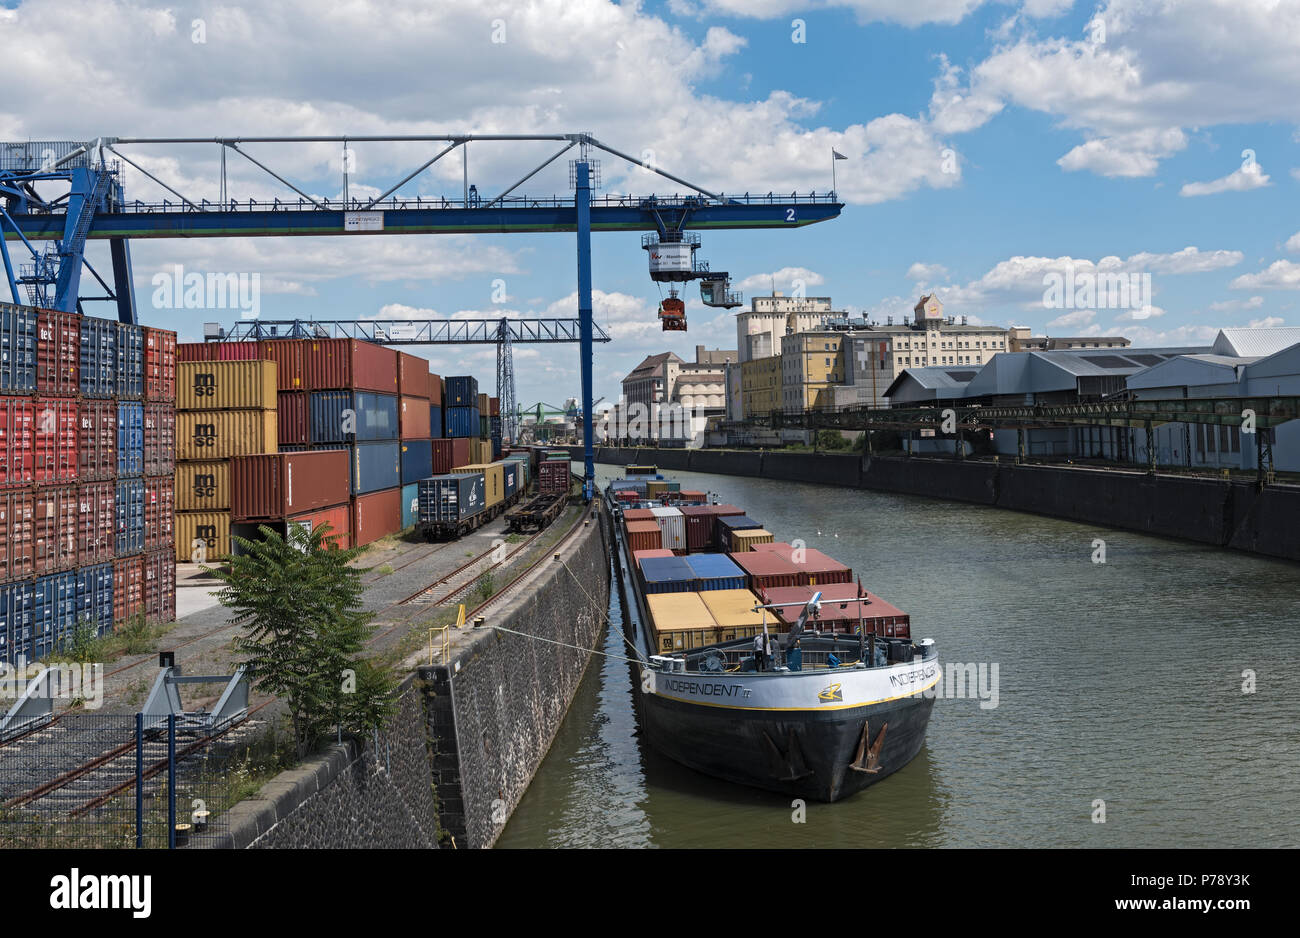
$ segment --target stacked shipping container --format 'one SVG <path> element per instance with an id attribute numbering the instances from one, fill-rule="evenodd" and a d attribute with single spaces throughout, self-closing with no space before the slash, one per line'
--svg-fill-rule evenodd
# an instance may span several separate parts
<path id="1" fill-rule="evenodd" d="M 80 623 L 101 635 L 125 620 L 169 621 L 175 617 L 175 572 L 170 543 L 172 530 L 176 334 L 63 312 L 0 304 L 0 561 L 0 661 L 35 660 L 57 648 Z"/>

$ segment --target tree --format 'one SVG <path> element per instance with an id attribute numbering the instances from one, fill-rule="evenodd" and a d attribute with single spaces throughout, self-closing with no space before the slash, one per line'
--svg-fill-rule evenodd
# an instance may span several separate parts
<path id="1" fill-rule="evenodd" d="M 391 695 L 394 683 L 389 673 L 358 657 L 372 628 L 373 613 L 362 611 L 360 570 L 350 565 L 361 549 L 339 549 L 331 545 L 327 524 L 309 533 L 301 526 L 290 525 L 287 537 L 264 525 L 259 527 L 260 540 L 232 537 L 244 553 L 231 557 L 228 571 L 210 570 L 224 585 L 217 599 L 233 613 L 233 622 L 244 630 L 234 642 L 259 690 L 286 700 L 299 758 L 305 756 L 332 725 L 356 733 L 380 724 L 392 711 Z"/>
<path id="2" fill-rule="evenodd" d="M 824 429 L 817 432 L 817 447 L 824 450 L 843 450 L 848 449 L 851 445 L 838 430 L 830 429 Z"/>

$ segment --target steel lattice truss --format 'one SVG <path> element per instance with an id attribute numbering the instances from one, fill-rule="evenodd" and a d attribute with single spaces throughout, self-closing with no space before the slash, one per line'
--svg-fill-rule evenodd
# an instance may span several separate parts
<path id="1" fill-rule="evenodd" d="M 504 329 L 512 343 L 539 344 L 579 342 L 580 323 L 578 319 L 533 318 L 525 319 L 490 319 L 416 320 L 252 320 L 236 322 L 220 334 L 207 336 L 209 341 L 244 341 L 279 338 L 352 338 L 384 345 L 470 344 L 500 344 Z M 611 342 L 611 336 L 594 324 L 594 342 Z"/>

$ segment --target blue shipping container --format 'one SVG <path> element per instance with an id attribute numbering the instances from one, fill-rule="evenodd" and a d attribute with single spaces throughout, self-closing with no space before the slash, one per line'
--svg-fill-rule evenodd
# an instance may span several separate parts
<path id="1" fill-rule="evenodd" d="M 430 405 L 430 437 L 435 439 L 444 437 L 443 411 L 441 405 Z"/>
<path id="2" fill-rule="evenodd" d="M 396 442 L 365 442 L 352 445 L 352 489 L 354 494 L 360 495 L 400 486 L 400 445 Z"/>
<path id="3" fill-rule="evenodd" d="M 76 598 L 76 622 L 89 622 L 95 628 L 96 634 L 101 636 L 111 633 L 113 628 L 113 609 L 114 589 L 113 570 L 111 562 L 82 568 L 75 572 L 77 585 Z"/>
<path id="4" fill-rule="evenodd" d="M 474 516 L 485 510 L 485 480 L 482 472 L 463 472 L 433 476 L 417 483 L 419 519 L 420 523 L 457 522 Z"/>
<path id="5" fill-rule="evenodd" d="M 451 376 L 445 378 L 445 392 L 444 403 L 448 408 L 457 407 L 473 407 L 477 410 L 478 394 L 478 381 L 472 376 Z M 477 429 L 474 433 L 468 435 L 477 435 Z M 477 417 L 475 423 L 477 425 Z"/>
<path id="6" fill-rule="evenodd" d="M 365 391 L 329 390 L 312 392 L 309 399 L 310 441 L 315 443 L 398 440 L 399 436 L 398 411 L 398 400 L 397 396 Z"/>
<path id="7" fill-rule="evenodd" d="M 455 406 L 445 408 L 444 412 L 445 418 L 446 436 L 450 438 L 477 438 L 479 433 L 479 413 L 477 407 L 466 407 Z"/>
<path id="8" fill-rule="evenodd" d="M 513 495 L 518 489 L 520 472 L 519 468 L 516 464 L 506 461 L 503 465 L 504 493 L 506 499 Z"/>
<path id="9" fill-rule="evenodd" d="M 418 495 L 418 483 L 403 485 L 401 490 L 402 510 L 402 525 L 403 529 L 412 527 L 418 519 L 418 506 L 419 502 Z"/>
<path id="10" fill-rule="evenodd" d="M 37 312 L 33 309 L 0 303 L 0 392 L 8 394 L 30 392 L 35 389 L 36 379 Z"/>
<path id="11" fill-rule="evenodd" d="M 74 572 L 66 572 L 39 577 L 33 584 L 32 657 L 43 658 L 56 648 L 69 634 L 75 622 L 76 602 L 76 584 Z"/>
<path id="12" fill-rule="evenodd" d="M 125 401 L 118 404 L 117 457 L 117 475 L 122 476 L 137 476 L 143 474 L 144 465 L 144 444 L 143 403 Z"/>
<path id="13" fill-rule="evenodd" d="M 144 481 L 139 479 L 118 480 L 115 497 L 116 535 L 115 542 L 115 555 L 122 556 L 138 553 L 144 549 Z"/>
<path id="14" fill-rule="evenodd" d="M 690 592 L 695 591 L 695 575 L 683 557 L 654 557 L 641 560 L 640 569 L 647 593 Z"/>
<path id="15" fill-rule="evenodd" d="M 142 399 L 144 392 L 144 336 L 142 327 L 136 325 L 116 323 L 115 380 L 115 397 L 129 399 Z"/>
<path id="16" fill-rule="evenodd" d="M 20 657 L 29 662 L 34 660 L 33 649 L 31 645 L 34 601 L 32 580 L 0 587 L 0 643 L 0 660 L 16 665 Z"/>
<path id="17" fill-rule="evenodd" d="M 401 483 L 405 485 L 417 482 L 432 475 L 432 440 L 407 440 L 401 442 Z"/>
<path id="18" fill-rule="evenodd" d="M 683 558 L 691 569 L 695 577 L 695 590 L 700 591 L 733 589 L 744 589 L 748 587 L 747 574 L 725 554 L 698 553 L 689 555 Z"/>
<path id="19" fill-rule="evenodd" d="M 116 391 L 117 322 L 109 320 L 89 317 L 84 317 L 81 322 L 80 337 L 80 388 L 83 396 L 98 398 L 112 398 Z"/>

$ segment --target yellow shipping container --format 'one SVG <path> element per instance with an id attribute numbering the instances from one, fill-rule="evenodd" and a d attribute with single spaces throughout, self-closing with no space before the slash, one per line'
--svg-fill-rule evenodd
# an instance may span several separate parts
<path id="1" fill-rule="evenodd" d="M 490 508 L 500 503 L 505 498 L 504 487 L 504 467 L 499 463 L 489 463 L 482 462 L 453 468 L 452 472 L 470 471 L 475 472 L 483 472 L 485 477 L 485 507 Z"/>
<path id="2" fill-rule="evenodd" d="M 278 452 L 277 410 L 221 411 L 185 412 L 176 414 L 176 456 L 179 461 L 196 461 L 222 459 L 237 455 L 249 455 Z"/>
<path id="3" fill-rule="evenodd" d="M 230 554 L 230 516 L 228 512 L 211 511 L 207 512 L 176 512 L 174 525 L 177 561 L 184 563 L 217 563 Z"/>
<path id="4" fill-rule="evenodd" d="M 765 544 L 774 543 L 774 535 L 762 528 L 735 531 L 731 531 L 731 546 L 732 552 L 739 552 L 752 550 L 754 544 Z"/>
<path id="5" fill-rule="evenodd" d="M 477 402 L 479 411 L 481 417 L 490 417 L 490 408 L 489 395 L 485 393 L 479 393 Z"/>
<path id="6" fill-rule="evenodd" d="M 741 627 L 761 629 L 764 621 L 763 613 L 754 611 L 753 607 L 760 604 L 758 597 L 749 589 L 707 590 L 699 594 L 717 624 L 724 629 Z M 769 635 L 773 632 L 779 624 L 773 613 L 769 612 L 767 616 Z"/>
<path id="7" fill-rule="evenodd" d="M 227 510 L 231 507 L 230 498 L 230 463 L 226 461 L 177 462 L 175 473 L 175 509 L 179 511 L 208 511 Z"/>
<path id="8" fill-rule="evenodd" d="M 263 410 L 277 408 L 277 364 L 271 361 L 225 361 L 221 362 L 182 362 L 177 364 L 177 411 L 229 410 Z"/>

